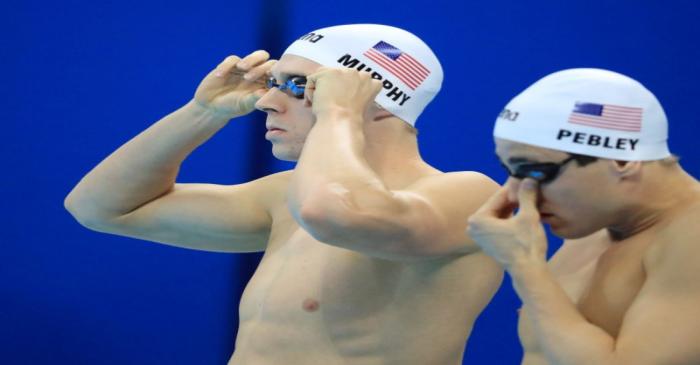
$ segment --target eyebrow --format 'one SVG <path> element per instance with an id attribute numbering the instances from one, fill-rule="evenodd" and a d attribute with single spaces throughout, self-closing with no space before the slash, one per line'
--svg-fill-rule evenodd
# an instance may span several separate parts
<path id="1" fill-rule="evenodd" d="M 508 163 L 514 164 L 527 163 L 535 163 L 539 162 L 526 157 L 512 157 L 508 158 Z"/>
<path id="2" fill-rule="evenodd" d="M 507 163 L 510 164 L 535 163 L 539 162 L 531 159 L 531 158 L 520 156 L 516 156 L 508 158 Z M 502 163 L 504 163 L 500 156 L 496 154 L 497 159 Z"/>
<path id="3" fill-rule="evenodd" d="M 275 76 L 275 72 L 270 71 L 270 75 L 279 81 L 282 80 L 286 80 L 292 77 L 306 77 L 307 75 L 301 72 L 296 72 L 292 70 L 291 71 L 285 72 L 277 72 L 278 77 Z"/>

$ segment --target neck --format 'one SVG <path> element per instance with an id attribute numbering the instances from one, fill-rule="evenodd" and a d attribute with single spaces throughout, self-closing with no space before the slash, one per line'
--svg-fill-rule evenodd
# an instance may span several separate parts
<path id="1" fill-rule="evenodd" d="M 700 201 L 700 187 L 697 181 L 683 170 L 679 165 L 671 166 L 661 166 L 659 162 L 653 162 L 648 166 L 649 170 L 640 178 L 639 185 L 629 191 L 623 192 L 629 195 L 628 205 L 618 213 L 619 221 L 607 229 L 614 240 L 623 240 L 656 226 L 661 222 L 671 219 L 680 211 Z"/>
<path id="2" fill-rule="evenodd" d="M 376 121 L 369 122 L 365 127 L 365 156 L 370 167 L 389 185 L 399 185 L 403 183 L 402 179 L 411 178 L 420 173 L 424 173 L 429 167 L 422 159 L 419 152 L 416 135 L 410 132 L 403 121 L 393 116 Z"/>

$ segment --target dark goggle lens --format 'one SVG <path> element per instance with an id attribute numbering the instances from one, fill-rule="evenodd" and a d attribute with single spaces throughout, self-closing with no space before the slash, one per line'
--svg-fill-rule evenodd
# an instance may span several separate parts
<path id="1" fill-rule="evenodd" d="M 267 79 L 266 86 L 269 89 L 276 87 L 280 90 L 298 99 L 303 99 L 306 81 L 306 78 L 302 76 L 297 76 L 289 79 L 282 84 L 278 84 L 273 76 Z"/>
<path id="2" fill-rule="evenodd" d="M 557 176 L 560 166 L 557 164 L 551 163 L 553 164 L 544 163 L 546 164 L 526 164 L 518 166 L 515 172 L 510 175 L 520 179 L 531 178 L 541 183 L 545 183 L 551 181 Z"/>

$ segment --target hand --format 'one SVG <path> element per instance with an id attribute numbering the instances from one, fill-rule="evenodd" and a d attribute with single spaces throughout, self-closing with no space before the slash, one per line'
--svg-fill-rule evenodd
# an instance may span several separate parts
<path id="1" fill-rule="evenodd" d="M 312 112 L 317 116 L 326 112 L 341 111 L 347 111 L 353 113 L 358 113 L 363 116 L 383 86 L 381 82 L 371 77 L 370 73 L 341 68 L 330 68 L 322 67 L 316 72 L 307 76 L 305 96 L 306 103 L 312 105 Z"/>
<path id="2" fill-rule="evenodd" d="M 518 192 L 518 204 L 514 204 L 508 200 L 508 187 L 503 187 L 496 193 L 476 212 L 469 218 L 467 232 L 476 243 L 490 256 L 500 263 L 508 271 L 520 265 L 546 262 L 547 240 L 536 205 L 537 197 L 537 182 L 532 179 L 526 179 L 521 182 Z M 512 215 L 516 207 L 519 208 L 517 215 Z"/>
<path id="3" fill-rule="evenodd" d="M 247 114 L 254 110 L 255 102 L 266 93 L 265 81 L 269 70 L 274 64 L 276 60 L 269 60 L 269 54 L 265 51 L 259 50 L 250 54 L 242 59 L 233 55 L 229 56 L 213 70 L 202 80 L 195 93 L 194 99 L 197 104 L 219 115 L 225 116 L 229 119 Z"/>

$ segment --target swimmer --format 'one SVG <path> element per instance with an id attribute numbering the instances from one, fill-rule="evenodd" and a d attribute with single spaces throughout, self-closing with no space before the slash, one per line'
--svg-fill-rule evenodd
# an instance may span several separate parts
<path id="1" fill-rule="evenodd" d="M 476 172 L 442 172 L 424 162 L 418 151 L 415 121 L 442 86 L 443 72 L 436 56 L 424 42 L 404 30 L 382 25 L 344 25 L 315 30 L 292 43 L 277 63 L 263 50 L 242 57 L 229 56 L 203 79 L 190 102 L 162 119 L 114 152 L 84 177 L 66 199 L 66 207 L 83 225 L 94 230 L 194 249 L 224 252 L 264 251 L 264 256 L 241 298 L 238 334 L 230 364 L 402 364 L 459 365 L 472 325 L 501 283 L 503 270 L 464 234 L 467 218 L 497 190 L 498 184 Z M 179 167 L 190 153 L 235 118 L 257 110 L 267 113 L 265 138 L 271 142 L 275 158 L 297 162 L 295 168 L 236 186 L 176 183 Z"/>
<path id="2" fill-rule="evenodd" d="M 657 98 L 638 82 L 624 75 L 600 69 L 571 69 L 552 74 L 538 81 L 513 99 L 497 119 L 494 132 L 497 156 L 510 175 L 507 182 L 469 221 L 468 234 L 511 275 L 514 287 L 523 303 L 519 324 L 519 334 L 524 350 L 523 365 L 663 365 L 700 364 L 700 184 L 682 168 L 667 146 L 667 118 Z M 566 240 L 550 261 L 546 263 L 547 241 L 542 224 L 548 224 L 554 234 Z"/>

